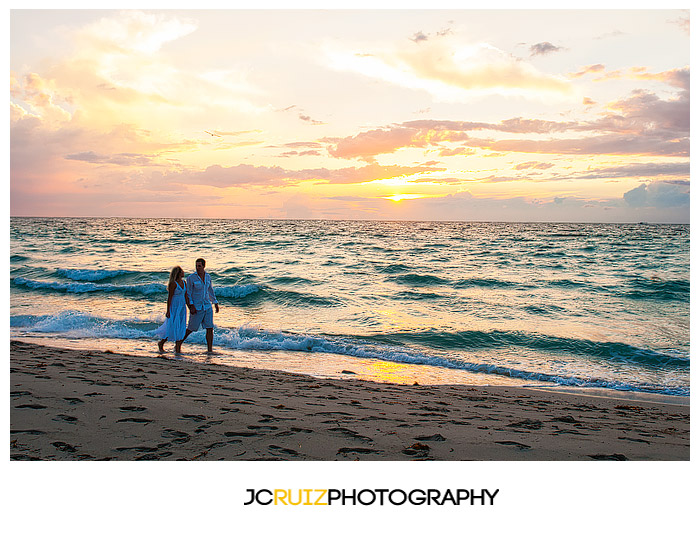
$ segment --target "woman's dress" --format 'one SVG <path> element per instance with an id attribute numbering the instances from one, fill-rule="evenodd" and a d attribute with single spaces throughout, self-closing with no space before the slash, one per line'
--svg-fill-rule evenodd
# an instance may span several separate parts
<path id="1" fill-rule="evenodd" d="M 155 334 L 161 338 L 171 341 L 178 341 L 184 339 L 186 328 L 186 315 L 187 311 L 185 301 L 185 288 L 184 281 L 182 287 L 176 282 L 175 288 L 171 302 L 170 309 L 170 318 L 166 318 L 166 320 L 160 327 L 156 329 Z"/>

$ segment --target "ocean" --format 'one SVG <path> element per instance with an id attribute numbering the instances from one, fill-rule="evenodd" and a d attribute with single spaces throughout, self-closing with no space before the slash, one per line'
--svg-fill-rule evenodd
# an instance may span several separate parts
<path id="1" fill-rule="evenodd" d="M 157 356 L 155 330 L 164 320 L 169 270 L 176 264 L 193 273 L 195 258 L 204 257 L 221 307 L 215 318 L 215 355 L 208 355 L 202 330 L 188 338 L 178 359 L 278 369 L 324 377 L 363 378 L 401 383 L 464 383 L 476 385 L 525 385 L 543 388 L 685 397 L 690 395 L 690 225 L 267 220 L 143 219 L 121 218 L 12 218 L 10 222 L 10 337 L 62 346 L 100 349 Z M 166 344 L 167 355 L 173 357 L 171 342 Z"/>

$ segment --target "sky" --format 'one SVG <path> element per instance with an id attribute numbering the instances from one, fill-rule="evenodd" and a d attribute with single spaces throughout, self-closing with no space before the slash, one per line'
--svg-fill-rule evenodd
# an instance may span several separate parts
<path id="1" fill-rule="evenodd" d="M 81 216 L 492 221 L 650 222 L 690 222 L 690 23 L 688 10 L 277 10 L 127 10 L 12 10 L 10 14 L 10 215 L 15 216 Z"/>

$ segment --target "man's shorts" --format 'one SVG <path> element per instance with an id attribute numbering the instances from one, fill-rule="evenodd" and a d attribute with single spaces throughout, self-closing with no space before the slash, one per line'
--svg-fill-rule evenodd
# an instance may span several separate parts
<path id="1" fill-rule="evenodd" d="M 199 330 L 200 326 L 206 329 L 214 328 L 213 319 L 213 310 L 211 307 L 203 310 L 198 310 L 194 315 L 190 313 L 187 329 L 194 332 Z"/>

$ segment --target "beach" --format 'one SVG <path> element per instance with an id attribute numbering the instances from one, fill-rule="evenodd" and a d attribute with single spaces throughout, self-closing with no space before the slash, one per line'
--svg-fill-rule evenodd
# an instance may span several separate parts
<path id="1" fill-rule="evenodd" d="M 352 379 L 321 379 L 301 374 L 176 360 L 169 353 L 159 358 L 121 354 L 110 351 L 65 349 L 12 340 L 10 344 L 10 460 L 367 460 L 386 461 L 433 460 L 456 461 L 481 460 L 690 460 L 690 406 L 650 400 L 632 400 L 508 386 L 432 385 L 401 385 Z"/>

